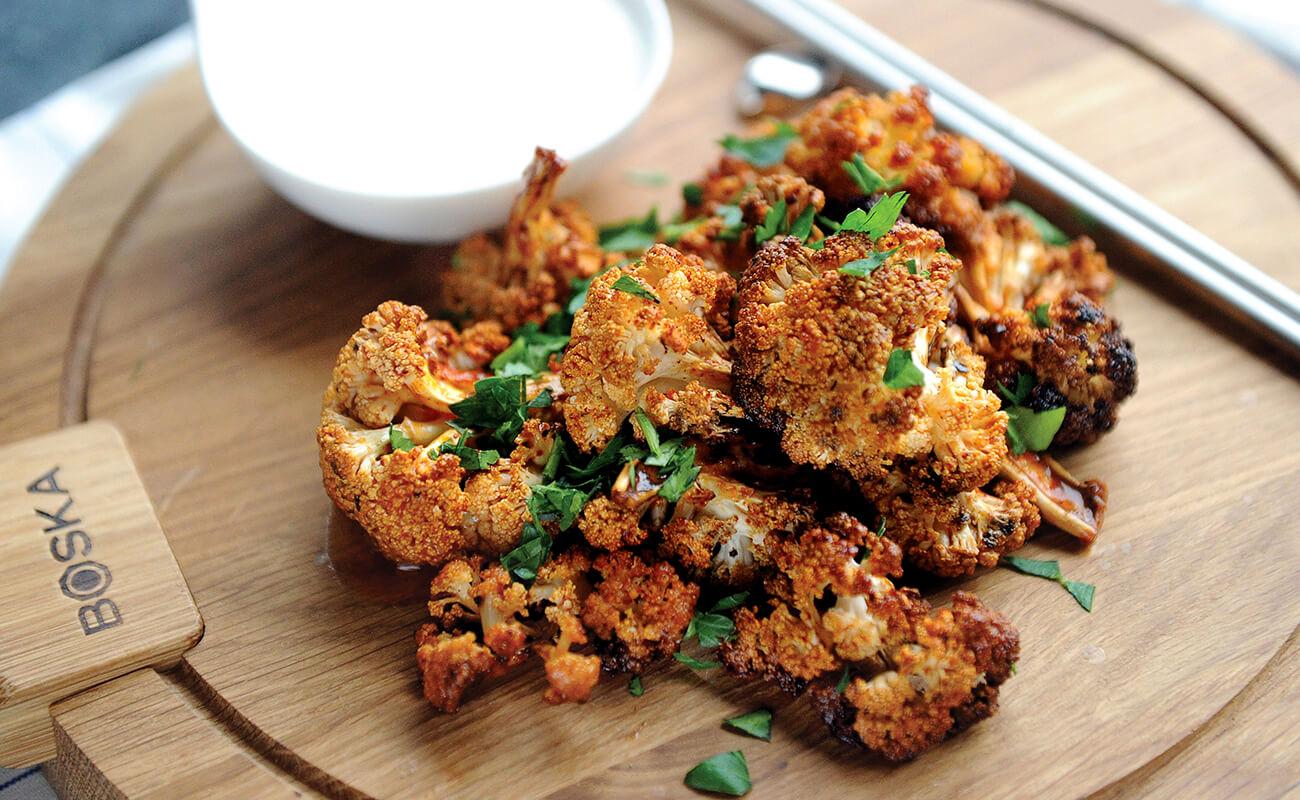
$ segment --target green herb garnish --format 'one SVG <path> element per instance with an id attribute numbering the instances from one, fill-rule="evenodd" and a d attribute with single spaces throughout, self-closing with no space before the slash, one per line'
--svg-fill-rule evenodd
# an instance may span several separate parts
<path id="1" fill-rule="evenodd" d="M 1036 326 L 1040 328 L 1048 328 L 1051 324 L 1050 313 L 1049 315 L 1050 305 L 1047 303 L 1041 303 L 1035 306 L 1031 313 L 1031 317 Z"/>
<path id="2" fill-rule="evenodd" d="M 628 693 L 634 697 L 641 697 L 644 693 L 644 689 L 641 676 L 635 675 L 629 680 Z"/>
<path id="3" fill-rule="evenodd" d="M 724 725 L 740 732 L 761 740 L 770 741 L 773 713 L 770 709 L 763 708 L 741 715 L 724 720 Z"/>
<path id="4" fill-rule="evenodd" d="M 723 226 L 715 238 L 721 241 L 734 241 L 738 239 L 745 226 L 743 220 L 743 213 L 738 205 L 720 205 L 715 210 L 714 214 L 722 220 Z"/>
<path id="5" fill-rule="evenodd" d="M 892 228 L 901 212 L 909 197 L 907 191 L 884 195 L 868 212 L 856 208 L 848 214 L 840 226 L 839 231 L 854 231 L 866 233 L 871 239 L 877 239 Z"/>
<path id="6" fill-rule="evenodd" d="M 887 251 L 871 253 L 868 257 L 853 260 L 839 267 L 838 272 L 857 277 L 866 277 L 886 263 L 887 259 L 895 253 L 898 248 L 894 248 Z"/>
<path id="7" fill-rule="evenodd" d="M 602 248 L 609 251 L 619 251 L 634 252 L 646 250 L 655 243 L 660 229 L 656 208 L 652 208 L 645 217 L 629 219 L 599 228 L 599 243 Z"/>
<path id="8" fill-rule="evenodd" d="M 502 556 L 501 563 L 516 579 L 530 581 L 536 578 L 537 570 L 549 554 L 552 543 L 551 537 L 536 522 L 530 521 L 524 524 L 520 545 Z"/>
<path id="9" fill-rule="evenodd" d="M 729 134 L 718 142 L 728 152 L 739 157 L 755 166 L 762 167 L 772 166 L 782 161 L 789 146 L 798 136 L 797 131 L 789 124 L 783 121 L 777 123 L 776 131 L 769 135 L 746 139 Z"/>
<path id="10" fill-rule="evenodd" d="M 731 619 L 721 614 L 707 612 L 695 614 L 688 626 L 684 638 L 697 637 L 700 645 L 707 649 L 712 649 L 729 640 L 733 637 L 735 628 Z"/>
<path id="11" fill-rule="evenodd" d="M 526 380 L 521 374 L 508 377 L 491 377 L 476 382 L 474 394 L 464 400 L 450 406 L 450 410 L 456 415 L 458 422 L 467 427 L 481 428 L 491 432 L 492 437 L 501 444 L 511 446 L 526 421 L 528 409 L 549 406 L 551 399 L 549 391 L 544 390 L 531 401 L 526 399 Z"/>
<path id="12" fill-rule="evenodd" d="M 1039 560 L 1008 555 L 1003 555 L 999 563 L 1021 573 L 1054 581 L 1064 587 L 1085 611 L 1091 612 L 1096 588 L 1093 584 L 1065 579 L 1061 572 L 1059 562 L 1055 560 Z"/>
<path id="13" fill-rule="evenodd" d="M 753 788 L 744 754 L 740 751 L 731 751 L 716 755 L 696 765 L 685 776 L 684 781 L 687 786 L 694 789 L 739 797 L 748 793 Z"/>
<path id="14" fill-rule="evenodd" d="M 566 334 L 543 332 L 536 323 L 527 323 L 514 331 L 515 337 L 510 345 L 491 361 L 491 365 L 497 377 L 508 377 L 516 375 L 534 376 L 547 370 L 550 356 L 563 351 L 570 337 Z"/>
<path id="15" fill-rule="evenodd" d="M 755 243 L 759 245 L 774 237 L 784 225 L 787 212 L 787 203 L 783 198 L 767 210 L 763 223 L 755 228 Z"/>
<path id="16" fill-rule="evenodd" d="M 612 285 L 612 289 L 630 294 L 637 297 L 651 301 L 655 303 L 660 303 L 659 298 L 649 289 L 642 285 L 640 281 L 630 275 L 624 274 L 619 277 Z"/>
<path id="17" fill-rule="evenodd" d="M 390 424 L 388 431 L 388 436 L 390 445 L 394 451 L 406 452 L 414 448 L 416 444 L 400 429 Z"/>
<path id="18" fill-rule="evenodd" d="M 541 484 L 532 487 L 527 503 L 534 520 L 538 522 L 556 520 L 561 531 L 569 529 L 577 519 L 589 498 L 587 493 L 579 489 L 552 484 Z"/>
<path id="19" fill-rule="evenodd" d="M 462 467 L 467 471 L 477 471 L 482 470 L 496 463 L 500 458 L 499 452 L 494 449 L 481 450 L 462 444 L 458 442 L 446 442 L 439 449 L 439 454 L 445 454 L 450 453 L 458 456 Z"/>
<path id="20" fill-rule="evenodd" d="M 883 377 L 883 382 L 886 387 L 892 389 L 903 389 L 911 387 L 923 386 L 925 381 L 924 373 L 915 363 L 910 349 L 896 348 L 891 351 Z"/>
<path id="21" fill-rule="evenodd" d="M 1003 407 L 1008 416 L 1007 437 L 1009 446 L 1013 453 L 1020 454 L 1028 451 L 1038 452 L 1049 448 L 1055 435 L 1063 423 L 1066 411 L 1064 406 L 1037 411 L 1025 406 L 1036 383 L 1032 375 L 1022 373 L 1018 375 L 1015 391 L 1010 390 L 1003 384 L 998 384 L 998 390 L 1006 402 Z"/>
<path id="22" fill-rule="evenodd" d="M 684 203 L 689 206 L 697 206 L 701 204 L 703 200 L 703 188 L 698 184 L 692 182 L 682 185 L 682 195 Z"/>
<path id="23" fill-rule="evenodd" d="M 743 604 L 747 600 L 749 595 L 749 591 L 743 591 L 738 593 L 726 596 L 718 600 L 713 606 L 711 610 L 714 612 L 719 612 L 736 608 Z"/>
<path id="24" fill-rule="evenodd" d="M 1064 232 L 1036 211 L 1024 203 L 1015 200 L 1006 202 L 1005 206 L 1028 220 L 1035 228 L 1045 242 L 1052 245 L 1064 245 L 1069 243 L 1070 239 Z"/>
<path id="25" fill-rule="evenodd" d="M 892 190 L 902 183 L 901 175 L 888 180 L 884 178 L 867 164 L 860 153 L 854 153 L 852 160 L 842 162 L 842 167 L 849 175 L 865 196 L 879 192 Z"/>
<path id="26" fill-rule="evenodd" d="M 706 218 L 702 217 L 698 217 L 693 219 L 680 222 L 674 222 L 666 224 L 663 226 L 660 236 L 665 243 L 674 244 L 685 234 L 695 229 L 705 222 Z"/>
<path id="27" fill-rule="evenodd" d="M 849 666 L 845 666 L 841 675 L 835 686 L 835 690 L 837 694 L 843 694 L 850 682 L 852 677 Z"/>

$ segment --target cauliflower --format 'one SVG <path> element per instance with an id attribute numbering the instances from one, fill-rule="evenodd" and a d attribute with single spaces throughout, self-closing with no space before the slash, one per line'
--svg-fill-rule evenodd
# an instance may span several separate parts
<path id="1" fill-rule="evenodd" d="M 1001 615 L 987 609 L 972 595 L 960 591 L 953 595 L 952 608 L 912 619 L 908 642 L 889 648 L 884 668 L 852 676 L 842 690 L 825 680 L 813 686 L 807 694 L 834 734 L 843 741 L 855 743 L 892 761 L 908 760 L 996 711 L 998 688 L 1009 676 L 1019 652 L 1019 632 Z"/>
<path id="2" fill-rule="evenodd" d="M 604 652 L 603 667 L 609 671 L 628 671 L 640 673 L 655 659 L 668 656 L 676 651 L 694 612 L 699 593 L 699 586 L 681 580 L 671 565 L 665 562 L 649 563 L 626 550 L 601 555 L 595 560 L 594 569 L 602 577 L 582 606 L 581 620 L 599 641 L 598 648 Z"/>
<path id="3" fill-rule="evenodd" d="M 1029 219 L 1009 208 L 998 208 L 984 215 L 979 236 L 970 244 L 957 252 L 965 267 L 959 275 L 966 309 L 972 300 L 980 308 L 974 315 L 1031 309 L 1043 302 L 1053 302 L 1077 291 L 1099 303 L 1112 287 L 1114 280 L 1105 256 L 1097 251 L 1093 242 L 1084 236 L 1065 246 L 1047 244 Z"/>
<path id="4" fill-rule="evenodd" d="M 931 476 L 950 492 L 981 486 L 994 476 L 1005 453 L 1006 418 L 995 395 L 981 387 L 977 372 L 954 363 L 930 369 L 931 344 L 941 342 L 949 312 L 948 289 L 959 264 L 942 250 L 942 239 L 933 233 L 902 222 L 874 243 L 863 233 L 841 232 L 827 239 L 824 248 L 813 252 L 790 237 L 762 248 L 741 279 L 735 341 L 734 393 L 750 417 L 781 435 L 782 446 L 793 462 L 823 467 L 836 464 L 860 480 L 877 479 L 897 465 L 906 465 L 923 476 Z M 883 380 L 891 358 L 908 355 L 923 379 L 922 384 L 890 389 Z M 864 278 L 839 271 L 842 265 L 872 261 L 880 264 Z"/>
<path id="5" fill-rule="evenodd" d="M 873 499 L 887 523 L 886 535 L 899 544 L 910 562 L 931 573 L 953 577 L 973 574 L 977 568 L 996 566 L 1001 555 L 1019 549 L 1038 527 L 1040 518 L 1033 491 L 1022 482 L 1000 479 L 988 487 L 951 494 L 944 494 L 923 486 L 905 486 L 904 491 Z"/>
<path id="6" fill-rule="evenodd" d="M 665 245 L 654 245 L 642 260 L 624 270 L 611 270 L 591 282 L 586 301 L 575 317 L 570 342 L 560 366 L 560 380 L 567 397 L 562 410 L 569 435 L 586 452 L 606 445 L 633 411 L 641 407 L 655 424 L 700 435 L 714 434 L 724 428 L 720 418 L 737 412 L 730 399 L 729 312 L 735 284 L 728 275 L 707 269 L 698 258 L 684 255 Z"/>
<path id="7" fill-rule="evenodd" d="M 476 325 L 459 335 L 447 322 L 429 319 L 422 308 L 388 300 L 362 319 L 362 326 L 338 353 L 332 379 L 323 401 L 324 408 L 345 414 L 371 428 L 386 426 L 400 415 L 420 420 L 446 420 L 452 416 L 447 408 L 472 393 L 475 381 L 487 376 L 486 364 L 510 343 L 498 324 L 489 322 Z"/>
<path id="8" fill-rule="evenodd" d="M 539 323 L 560 309 L 574 279 L 589 278 L 608 262 L 597 243 L 597 229 L 583 210 L 574 203 L 553 200 L 557 181 L 568 165 L 552 151 L 539 147 L 525 175 L 525 188 L 514 204 L 499 244 L 483 233 L 461 242 L 452 258 L 452 267 L 443 278 L 444 299 L 451 310 L 474 319 L 494 319 L 509 331 L 528 321 Z"/>
<path id="9" fill-rule="evenodd" d="M 708 213 L 701 223 L 685 231 L 674 244 L 681 251 L 699 256 L 709 263 L 735 274 L 742 273 L 757 248 L 757 228 L 767 223 L 770 215 L 784 204 L 784 216 L 771 218 L 778 231 L 789 231 L 802 216 L 819 214 L 826 203 L 823 192 L 798 176 L 787 174 L 758 175 L 749 170 L 740 172 L 750 179 L 722 199 L 714 199 L 722 186 L 729 192 L 735 176 L 716 182 L 706 181 L 702 190 L 704 198 L 700 208 Z M 811 241 L 822 238 L 814 225 L 805 238 Z M 722 215 L 725 207 L 730 207 L 731 220 Z M 723 165 L 736 160 L 725 156 Z"/>
<path id="10" fill-rule="evenodd" d="M 721 584 L 734 587 L 753 583 L 771 564 L 773 547 L 811 519 L 811 511 L 806 506 L 785 499 L 777 493 L 757 490 L 707 467 L 701 471 L 694 484 L 675 505 L 671 517 L 661 532 L 661 550 L 692 575 L 706 577 Z"/>
<path id="11" fill-rule="evenodd" d="M 1023 405 L 1037 411 L 1066 406 L 1065 418 L 1052 443 L 1059 445 L 1094 442 L 1115 426 L 1120 404 L 1133 394 L 1137 385 L 1136 361 L 1131 340 L 1125 337 L 1117 322 L 1082 293 L 1073 293 L 1049 305 L 1045 327 L 1024 311 L 993 314 L 976 321 L 973 326 L 975 348 L 989 361 L 985 385 L 1015 387 L 1020 373 L 1031 372 L 1038 380 Z"/>
<path id="12" fill-rule="evenodd" d="M 465 511 L 462 524 L 465 546 L 469 550 L 497 557 L 519 545 L 525 523 L 532 519 L 527 505 L 533 487 L 542 483 L 545 464 L 551 449 L 556 443 L 555 425 L 531 419 L 526 421 L 517 441 L 518 445 L 508 459 L 502 459 L 471 476 L 464 485 Z"/>
<path id="13" fill-rule="evenodd" d="M 1108 491 L 1105 484 L 1097 480 L 1079 481 L 1059 463 L 1046 454 L 1025 453 L 1009 457 L 1002 465 L 1002 476 L 1029 489 L 1043 519 L 1058 528 L 1088 543 L 1094 541 L 1101 528 L 1107 504 Z"/>
<path id="14" fill-rule="evenodd" d="M 537 651 L 542 657 L 549 686 L 543 697 L 549 703 L 586 702 L 598 681 L 601 669 L 600 656 L 574 652 L 574 647 L 587 644 L 588 636 L 579 618 L 582 603 L 592 589 L 585 575 L 591 569 L 591 559 L 585 552 L 573 548 L 539 567 L 537 578 L 529 592 L 529 603 L 537 605 L 545 603 L 544 616 L 556 629 L 555 642 L 537 645 Z"/>
<path id="15" fill-rule="evenodd" d="M 849 87 L 827 96 L 794 123 L 800 137 L 789 146 L 784 162 L 798 174 L 823 190 L 831 200 L 854 201 L 865 194 L 842 165 L 857 155 L 886 181 L 894 181 L 911 195 L 905 211 L 914 222 L 935 228 L 956 243 L 976 240 L 979 234 L 984 206 L 1006 199 L 1015 177 L 1010 165 L 972 139 L 936 131 L 924 88 L 914 87 L 908 92 L 895 91 L 883 96 L 863 94 Z"/>

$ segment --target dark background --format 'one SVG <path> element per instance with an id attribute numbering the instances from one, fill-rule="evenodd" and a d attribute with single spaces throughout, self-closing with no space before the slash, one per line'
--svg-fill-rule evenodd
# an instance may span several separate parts
<path id="1" fill-rule="evenodd" d="M 86 73 L 145 44 L 188 20 L 189 10 L 186 0 L 0 0 L 0 120 L 19 111 Z"/>

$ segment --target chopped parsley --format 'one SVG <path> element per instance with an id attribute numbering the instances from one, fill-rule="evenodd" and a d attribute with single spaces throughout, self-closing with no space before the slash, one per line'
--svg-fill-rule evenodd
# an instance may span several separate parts
<path id="1" fill-rule="evenodd" d="M 533 521 L 529 521 L 524 524 L 520 545 L 502 556 L 501 563 L 516 579 L 530 581 L 536 578 L 537 571 L 549 554 L 552 543 L 552 539 L 539 524 Z"/>
<path id="2" fill-rule="evenodd" d="M 721 666 L 720 662 L 714 661 L 707 661 L 694 658 L 679 651 L 674 653 L 674 659 L 694 669 L 701 670 L 709 670 L 717 668 Z"/>
<path id="3" fill-rule="evenodd" d="M 896 252 L 898 248 L 894 248 L 887 251 L 871 253 L 868 257 L 852 260 L 839 267 L 838 272 L 857 277 L 867 277 L 873 272 L 885 264 L 888 258 Z"/>
<path id="4" fill-rule="evenodd" d="M 635 675 L 629 680 L 628 693 L 634 697 L 641 697 L 644 693 L 644 688 L 641 676 Z"/>
<path id="5" fill-rule="evenodd" d="M 806 242 L 812 231 L 816 210 L 813 205 L 809 204 L 804 209 L 789 227 L 788 231 L 788 235 L 798 238 L 802 242 Z"/>
<path id="6" fill-rule="evenodd" d="M 787 203 L 783 198 L 767 210 L 763 223 L 755 228 L 755 243 L 760 245 L 777 235 L 784 223 L 787 213 Z"/>
<path id="7" fill-rule="evenodd" d="M 842 167 L 854 182 L 865 195 L 871 195 L 879 192 L 892 190 L 902 183 L 901 175 L 888 180 L 884 178 L 867 164 L 860 153 L 854 153 L 852 160 L 842 162 Z"/>
<path id="8" fill-rule="evenodd" d="M 491 366 L 498 377 L 509 377 L 517 375 L 534 376 L 547 370 L 551 354 L 562 352 L 569 340 L 567 333 L 553 333 L 545 332 L 535 323 L 527 323 L 514 331 L 515 337 L 510 345 L 492 360 Z"/>
<path id="9" fill-rule="evenodd" d="M 444 443 L 439 449 L 439 454 L 451 453 L 459 457 L 461 465 L 466 471 L 477 471 L 482 470 L 496 463 L 500 458 L 499 452 L 494 449 L 488 449 L 480 450 L 457 441 Z"/>
<path id="10" fill-rule="evenodd" d="M 654 207 L 642 218 L 633 218 L 599 228 L 599 243 L 602 248 L 609 251 L 622 251 L 633 252 L 646 250 L 655 243 L 660 229 L 657 207 Z"/>
<path id="11" fill-rule="evenodd" d="M 544 390 L 530 402 L 526 397 L 526 381 L 523 375 L 514 375 L 507 377 L 493 377 L 476 381 L 474 394 L 449 407 L 461 425 L 485 429 L 499 443 L 507 447 L 513 447 L 514 440 L 522 429 L 529 409 L 549 406 L 552 400 L 549 391 Z"/>
<path id="12" fill-rule="evenodd" d="M 1065 578 L 1061 572 L 1059 562 L 1055 560 L 1039 560 L 1009 555 L 1003 555 L 999 563 L 1021 573 L 1054 581 L 1064 587 L 1085 611 L 1091 612 L 1095 593 L 1095 585 L 1089 583 L 1069 580 Z"/>
<path id="13" fill-rule="evenodd" d="M 850 667 L 846 665 L 839 679 L 836 684 L 835 688 L 836 694 L 843 694 L 850 682 L 852 677 Z"/>
<path id="14" fill-rule="evenodd" d="M 1036 383 L 1032 375 L 1021 373 L 1017 378 L 1017 383 L 1014 392 L 999 382 L 998 389 L 1004 400 L 1004 409 L 1008 415 L 1007 438 L 1012 453 L 1019 454 L 1029 451 L 1038 452 L 1049 448 L 1064 419 L 1067 407 L 1061 406 L 1039 411 L 1025 406 Z"/>
<path id="15" fill-rule="evenodd" d="M 697 206 L 701 204 L 703 200 L 703 188 L 698 184 L 692 182 L 682 185 L 682 197 L 685 204 L 689 206 Z"/>
<path id="16" fill-rule="evenodd" d="M 896 348 L 891 351 L 883 377 L 883 382 L 886 387 L 892 389 L 902 389 L 924 385 L 924 373 L 915 363 L 910 349 Z"/>
<path id="17" fill-rule="evenodd" d="M 695 614 L 688 626 L 684 638 L 697 637 L 701 646 L 707 649 L 712 649 L 729 640 L 734 636 L 735 629 L 733 621 L 725 615 L 709 612 Z"/>
<path id="18" fill-rule="evenodd" d="M 389 443 L 394 451 L 406 452 L 414 448 L 415 444 L 402 430 L 390 424 L 388 432 Z"/>
<path id="19" fill-rule="evenodd" d="M 1029 206 L 1019 201 L 1008 201 L 1005 205 L 1008 209 L 1012 210 L 1029 221 L 1035 228 L 1045 242 L 1052 245 L 1064 245 L 1069 243 L 1069 237 L 1055 225 Z"/>
<path id="20" fill-rule="evenodd" d="M 660 303 L 659 298 L 649 289 L 644 286 L 640 281 L 628 274 L 621 275 L 613 284 L 612 288 L 617 291 L 621 291 L 634 296 L 651 301 L 655 303 Z"/>
<path id="21" fill-rule="evenodd" d="M 739 206 L 732 204 L 718 206 L 715 210 L 715 215 L 723 221 L 723 227 L 715 238 L 720 241 L 734 241 L 738 239 L 745 226 L 743 220 L 743 214 Z"/>
<path id="22" fill-rule="evenodd" d="M 1035 306 L 1031 313 L 1031 317 L 1036 326 L 1040 328 L 1048 328 L 1051 324 L 1050 313 L 1050 305 L 1047 303 L 1041 303 Z"/>
<path id="23" fill-rule="evenodd" d="M 533 485 L 527 504 L 535 522 L 555 520 L 561 532 L 568 529 L 575 523 L 589 497 L 587 493 L 579 489 L 552 484 Z"/>
<path id="24" fill-rule="evenodd" d="M 717 612 L 734 609 L 738 607 L 748 599 L 749 591 L 743 591 L 738 593 L 726 596 L 718 600 L 713 606 L 711 610 Z"/>
<path id="25" fill-rule="evenodd" d="M 642 410 L 638 409 L 631 419 L 646 441 L 646 452 L 630 451 L 623 456 L 625 461 L 643 459 L 647 465 L 659 468 L 659 476 L 663 481 L 658 490 L 658 495 L 669 502 L 676 502 L 694 482 L 700 471 L 699 467 L 695 465 L 696 450 L 694 446 L 687 446 L 681 437 L 662 441 L 653 424 Z"/>
<path id="26" fill-rule="evenodd" d="M 724 725 L 732 729 L 764 741 L 770 741 L 773 713 L 770 709 L 762 708 L 754 711 L 724 720 Z"/>
<path id="27" fill-rule="evenodd" d="M 788 123 L 782 121 L 777 123 L 775 131 L 768 135 L 747 139 L 729 134 L 718 142 L 726 151 L 741 158 L 754 166 L 763 167 L 771 166 L 782 161 L 789 146 L 798 136 L 797 131 Z"/>
<path id="28" fill-rule="evenodd" d="M 923 278 L 929 278 L 931 273 L 927 270 L 922 270 L 918 272 L 918 266 L 915 259 L 908 259 L 905 264 L 909 274 L 915 275 L 919 275 Z"/>
<path id="29" fill-rule="evenodd" d="M 684 784 L 693 789 L 739 797 L 748 793 L 752 787 L 752 783 L 744 754 L 740 751 L 731 751 L 716 755 L 698 764 L 685 774 Z"/>
<path id="30" fill-rule="evenodd" d="M 682 236 L 698 227 L 707 220 L 703 217 L 698 217 L 690 220 L 679 222 L 672 222 L 664 225 L 661 232 L 661 237 L 664 242 L 670 244 L 675 244 Z"/>
<path id="31" fill-rule="evenodd" d="M 866 233 L 871 239 L 877 239 L 892 228 L 901 212 L 909 197 L 907 191 L 884 195 L 868 212 L 861 209 L 855 209 L 848 214 L 840 226 L 839 231 L 854 231 Z"/>

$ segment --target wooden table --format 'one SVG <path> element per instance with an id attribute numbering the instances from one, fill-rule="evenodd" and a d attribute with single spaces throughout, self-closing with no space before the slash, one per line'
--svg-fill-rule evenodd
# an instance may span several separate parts
<path id="1" fill-rule="evenodd" d="M 831 741 L 802 705 L 724 678 L 666 666 L 647 674 L 644 698 L 629 698 L 622 680 L 606 680 L 586 707 L 544 707 L 536 675 L 519 677 L 450 718 L 433 714 L 419 696 L 412 635 L 423 614 L 416 585 L 376 594 L 347 548 L 355 533 L 337 525 L 320 484 L 312 433 L 334 353 L 367 310 L 388 297 L 434 305 L 445 251 L 376 243 L 325 227 L 288 206 L 262 184 L 214 121 L 193 69 L 174 76 L 137 107 L 61 193 L 20 253 L 0 298 L 0 441 L 11 441 L 92 417 L 120 425 L 203 616 L 207 634 L 174 670 L 134 672 L 55 706 L 60 755 L 51 775 L 67 794 L 271 796 L 679 796 L 687 768 L 716 751 L 745 749 L 759 798 L 825 792 L 827 796 L 1279 796 L 1300 781 L 1296 590 L 1300 395 L 1291 364 L 1147 276 L 1121 270 L 1113 307 L 1137 345 L 1142 383 L 1114 435 L 1065 459 L 1079 473 L 1108 480 L 1113 504 L 1101 541 L 1085 553 L 1058 534 L 1041 535 L 1026 552 L 1060 558 L 1068 575 L 1098 584 L 1096 612 L 1087 616 L 1052 584 L 997 570 L 965 583 L 1022 627 L 1024 654 L 998 715 L 908 766 L 886 767 Z M 859 0 L 849 4 L 875 24 L 1294 288 L 1300 286 L 1300 82 L 1286 69 L 1204 18 L 1148 0 L 924 0 L 912 3 Z M 602 220 L 673 205 L 674 186 L 648 189 L 623 179 L 626 169 L 665 169 L 676 181 L 693 177 L 715 153 L 711 141 L 735 125 L 729 91 L 753 45 L 689 6 L 672 5 L 677 49 L 669 79 L 619 164 L 582 197 Z M 720 719 L 762 701 L 778 709 L 773 743 L 742 740 L 719 729 Z M 581 92 L 546 86 L 564 100 L 584 101 Z"/>

